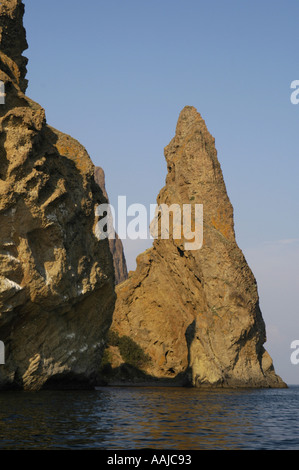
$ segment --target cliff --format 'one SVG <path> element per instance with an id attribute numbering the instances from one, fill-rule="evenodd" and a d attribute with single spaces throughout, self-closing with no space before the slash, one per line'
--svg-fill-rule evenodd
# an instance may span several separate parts
<path id="1" fill-rule="evenodd" d="M 283 381 L 276 375 L 271 358 L 263 346 L 266 340 L 265 326 L 260 309 L 256 280 L 235 240 L 233 209 L 227 193 L 213 138 L 208 131 L 204 121 L 195 108 L 187 106 L 181 112 L 174 137 L 165 149 L 165 155 L 168 172 L 165 186 L 157 197 L 158 207 L 176 205 L 181 210 L 179 216 L 173 215 L 167 238 L 161 229 L 151 248 L 137 258 L 137 268 L 128 279 L 117 287 L 117 298 L 111 331 L 102 372 L 107 383 L 156 383 L 184 385 L 199 387 L 285 387 Z M 183 217 L 185 204 L 193 207 L 190 226 L 188 231 L 188 213 Z M 153 227 L 162 223 L 161 212 Z M 200 209 L 204 211 L 202 219 Z M 179 227 L 179 236 L 175 231 Z"/>
<path id="2" fill-rule="evenodd" d="M 97 205 L 107 201 L 94 179 L 94 166 L 85 149 L 76 140 L 47 125 L 44 109 L 25 95 L 27 85 L 26 74 L 27 59 L 21 55 L 27 47 L 26 36 L 23 23 L 24 6 L 20 0 L 2 0 L 0 7 L 0 79 L 5 85 L 5 104 L 0 104 L 0 340 L 5 344 L 5 365 L 0 365 L 0 389 L 15 388 L 30 390 L 38 390 L 42 388 L 88 388 L 94 386 L 98 379 L 98 366 L 102 357 L 106 333 L 111 323 L 115 299 L 113 261 L 107 240 L 99 241 L 94 232 L 98 220 L 95 214 Z"/>

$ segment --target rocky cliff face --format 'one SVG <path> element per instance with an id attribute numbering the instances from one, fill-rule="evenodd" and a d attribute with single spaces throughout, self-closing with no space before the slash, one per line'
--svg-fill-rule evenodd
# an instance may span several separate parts
<path id="1" fill-rule="evenodd" d="M 115 238 L 109 239 L 110 250 L 112 254 L 115 274 L 115 283 L 118 284 L 122 282 L 127 279 L 128 275 L 127 267 L 123 247 L 122 241 L 115 232 Z M 106 190 L 105 179 L 105 175 L 104 170 L 100 167 L 95 167 L 95 180 L 102 190 L 105 197 L 109 203 L 108 195 Z"/>
<path id="2" fill-rule="evenodd" d="M 284 383 L 275 373 L 271 359 L 263 345 L 266 339 L 264 323 L 260 309 L 256 281 L 235 239 L 232 206 L 228 197 L 216 151 L 214 139 L 207 130 L 204 120 L 193 107 L 185 107 L 180 115 L 175 136 L 165 150 L 168 172 L 165 185 L 157 199 L 158 206 L 177 204 L 183 214 L 183 204 L 203 205 L 203 242 L 198 250 L 185 244 L 191 240 L 190 232 L 178 237 L 170 226 L 170 239 L 162 239 L 161 234 L 154 242 L 153 247 L 137 257 L 137 270 L 129 275 L 129 279 L 117 287 L 117 300 L 110 337 L 110 343 L 106 351 L 106 363 L 103 372 L 108 382 L 115 383 L 120 381 L 145 382 L 157 381 L 167 384 L 190 384 L 197 387 L 226 386 L 251 387 L 284 387 Z M 197 222 L 193 213 L 193 231 Z M 178 224 L 183 226 L 183 218 Z M 198 224 L 197 233 L 202 228 Z M 131 360 L 127 349 L 131 350 Z"/>
<path id="3" fill-rule="evenodd" d="M 193 107 L 186 107 L 180 114 L 175 136 L 165 150 L 168 172 L 166 182 L 157 199 L 158 205 L 176 205 L 183 213 L 184 205 L 203 205 L 203 222 L 193 219 L 193 226 L 178 237 L 171 226 L 167 238 L 159 236 L 152 247 L 137 258 L 137 270 L 117 286 L 117 299 L 101 374 L 99 368 L 105 345 L 106 334 L 111 324 L 115 300 L 115 270 L 117 282 L 127 277 L 121 244 L 97 239 L 97 205 L 107 202 L 102 171 L 96 171 L 86 151 L 78 142 L 48 125 L 43 108 L 26 96 L 26 59 L 21 55 L 27 47 L 26 37 L 22 22 L 24 7 L 21 0 L 2 0 L 0 7 L 0 79 L 5 85 L 5 104 L 0 104 L 0 340 L 5 344 L 5 364 L 0 366 L 0 389 L 15 388 L 27 389 L 93 387 L 103 377 L 110 383 L 121 381 L 191 385 L 198 387 L 284 387 L 284 383 L 275 373 L 271 358 L 264 348 L 265 328 L 260 309 L 256 281 L 235 239 L 232 207 L 227 194 L 213 139 L 201 117 Z M 199 232 L 203 229 L 203 244 L 193 249 Z M 178 227 L 186 228 L 181 218 Z M 194 240 L 189 239 L 196 227 Z"/>
<path id="4" fill-rule="evenodd" d="M 2 0 L 0 7 L 0 80 L 5 83 L 6 103 L 0 105 L 0 339 L 5 344 L 5 365 L 0 366 L 0 389 L 16 387 L 31 390 L 50 388 L 90 387 L 97 383 L 98 365 L 101 360 L 106 333 L 110 326 L 115 299 L 113 263 L 107 240 L 99 242 L 95 235 L 97 220 L 95 213 L 97 205 L 107 201 L 94 179 L 94 167 L 86 151 L 77 141 L 47 125 L 44 109 L 24 95 L 27 84 L 25 76 L 27 60 L 21 54 L 28 47 L 22 22 L 24 7 L 20 0 Z"/>

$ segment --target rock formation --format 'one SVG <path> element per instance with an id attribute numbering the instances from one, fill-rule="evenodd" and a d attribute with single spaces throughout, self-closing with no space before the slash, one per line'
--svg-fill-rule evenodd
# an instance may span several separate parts
<path id="1" fill-rule="evenodd" d="M 128 275 L 126 261 L 124 253 L 122 241 L 115 232 L 115 238 L 110 238 L 109 241 L 110 250 L 112 254 L 113 258 L 114 267 L 115 275 L 115 283 L 118 284 L 122 282 L 127 279 Z M 108 195 L 106 190 L 105 179 L 105 175 L 104 170 L 100 167 L 95 167 L 95 180 L 102 190 L 105 197 L 109 203 Z"/>
<path id="2" fill-rule="evenodd" d="M 111 323 L 115 299 L 113 261 L 107 240 L 99 241 L 95 235 L 95 228 L 98 220 L 95 214 L 97 205 L 107 201 L 94 179 L 94 167 L 86 151 L 77 141 L 47 125 L 43 108 L 24 95 L 27 85 L 25 77 L 27 60 L 21 55 L 27 47 L 25 31 L 22 23 L 24 8 L 21 0 L 2 0 L 0 7 L 0 79 L 5 85 L 5 104 L 0 105 L 0 337 L 5 346 L 5 365 L 0 365 L 0 389 L 13 388 L 36 390 L 43 388 L 69 388 L 90 387 L 98 382 L 98 366 L 101 361 L 106 333 Z"/>
<path id="3" fill-rule="evenodd" d="M 186 106 L 180 113 L 175 136 L 165 150 L 168 172 L 166 183 L 157 198 L 157 206 L 177 204 L 183 214 L 183 204 L 191 204 L 194 210 L 193 221 L 195 227 L 195 204 L 203 205 L 203 246 L 196 249 L 189 246 L 191 231 L 175 237 L 173 226 L 169 228 L 169 239 L 160 236 L 155 239 L 152 247 L 138 257 L 136 271 L 129 274 L 129 278 L 117 287 L 117 299 L 111 331 L 112 337 L 105 353 L 106 364 L 103 373 L 108 383 L 137 382 L 193 385 L 199 387 L 285 387 L 284 383 L 275 373 L 271 359 L 263 345 L 266 339 L 264 323 L 260 309 L 256 281 L 235 239 L 232 206 L 228 197 L 213 138 L 208 131 L 204 121 L 195 108 Z M 137 360 L 134 366 L 122 355 L 120 347 L 124 338 L 130 340 L 129 348 Z M 136 367 L 139 355 L 141 367 Z M 179 218 L 180 230 L 183 219 Z M 143 351 L 143 359 L 139 351 Z"/>
<path id="4" fill-rule="evenodd" d="M 115 308 L 115 283 L 127 278 L 121 240 L 110 241 L 97 239 L 97 206 L 107 202 L 103 172 L 95 169 L 85 149 L 76 140 L 47 125 L 44 109 L 25 95 L 27 86 L 26 73 L 27 59 L 21 55 L 27 47 L 26 36 L 22 21 L 24 10 L 22 0 L 2 0 L 0 4 L 0 79 L 5 85 L 5 104 L 0 104 L 0 340 L 5 349 L 5 364 L 0 364 L 0 389 L 82 388 L 93 387 L 103 378 L 109 383 L 120 381 L 190 385 L 198 387 L 285 387 L 284 383 L 275 373 L 271 358 L 264 348 L 265 326 L 260 309 L 256 281 L 235 239 L 232 207 L 227 194 L 213 139 L 201 117 L 193 107 L 185 107 L 180 115 L 175 136 L 165 150 L 168 172 L 166 182 L 157 199 L 158 207 L 176 205 L 182 215 L 185 206 L 203 206 L 203 221 L 195 219 L 187 232 L 183 219 L 174 215 L 169 218 L 176 223 L 157 237 L 152 247 L 137 258 L 137 270 L 116 287 L 117 299 Z M 198 234 L 203 229 L 203 243 L 193 250 Z M 106 334 L 111 324 L 113 311 L 113 321 L 105 351 Z M 160 214 L 156 222 L 158 227 L 164 216 Z"/>

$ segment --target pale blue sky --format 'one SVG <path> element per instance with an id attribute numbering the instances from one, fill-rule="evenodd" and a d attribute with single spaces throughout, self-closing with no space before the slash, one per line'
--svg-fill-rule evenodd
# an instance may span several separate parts
<path id="1" fill-rule="evenodd" d="M 290 104 L 291 82 L 299 78 L 298 46 L 299 42 L 299 4 L 297 0 L 225 0 L 105 0 L 65 0 L 46 2 L 38 0 L 25 0 L 26 12 L 25 19 L 29 48 L 26 54 L 29 58 L 28 73 L 29 82 L 28 95 L 45 107 L 49 124 L 75 137 L 86 147 L 94 163 L 104 168 L 111 204 L 117 205 L 117 195 L 126 195 L 129 203 L 155 204 L 156 197 L 165 180 L 166 170 L 163 149 L 173 136 L 179 112 L 186 105 L 196 106 L 214 137 L 229 196 L 234 207 L 237 240 L 257 278 L 263 314 L 267 328 L 267 348 L 273 358 L 276 369 L 288 383 L 299 383 L 299 367 L 290 363 L 290 343 L 299 337 L 299 223 L 298 219 L 299 131 L 299 105 Z M 129 268 L 134 268 L 136 255 L 145 248 L 146 243 L 125 243 Z"/>

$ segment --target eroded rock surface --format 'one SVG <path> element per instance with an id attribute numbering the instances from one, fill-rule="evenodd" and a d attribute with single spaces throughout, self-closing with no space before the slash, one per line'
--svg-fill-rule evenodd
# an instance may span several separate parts
<path id="1" fill-rule="evenodd" d="M 106 365 L 103 370 L 109 384 L 123 381 L 189 384 L 198 387 L 285 387 L 284 382 L 275 373 L 271 358 L 263 346 L 266 340 L 265 327 L 260 309 L 256 280 L 235 240 L 232 206 L 228 197 L 213 138 L 208 131 L 204 121 L 195 108 L 186 106 L 180 113 L 175 136 L 165 150 L 168 173 L 165 186 L 158 195 L 157 204 L 178 204 L 183 211 L 183 204 L 203 204 L 203 246 L 199 249 L 186 249 L 187 236 L 174 239 L 174 234 L 170 229 L 170 239 L 156 239 L 152 247 L 137 258 L 137 268 L 126 281 L 117 287 L 117 300 L 111 332 L 119 338 L 128 337 L 132 340 L 131 349 L 134 357 L 134 343 L 150 361 L 140 359 L 140 367 L 132 367 L 120 354 L 115 341 L 106 349 Z"/>
<path id="2" fill-rule="evenodd" d="M 2 0 L 0 6 L 0 80 L 5 83 L 6 103 L 0 105 L 0 339 L 5 345 L 5 365 L 0 365 L 0 389 L 17 387 L 28 390 L 37 390 L 41 388 L 71 388 L 90 387 L 98 382 L 98 367 L 102 357 L 104 341 L 111 322 L 115 298 L 113 261 L 107 240 L 99 242 L 95 235 L 97 220 L 95 213 L 97 205 L 107 201 L 94 179 L 94 167 L 85 149 L 74 139 L 47 125 L 44 109 L 24 95 L 27 84 L 25 76 L 27 60 L 21 55 L 27 47 L 25 31 L 22 23 L 24 7 L 20 0 Z"/>

